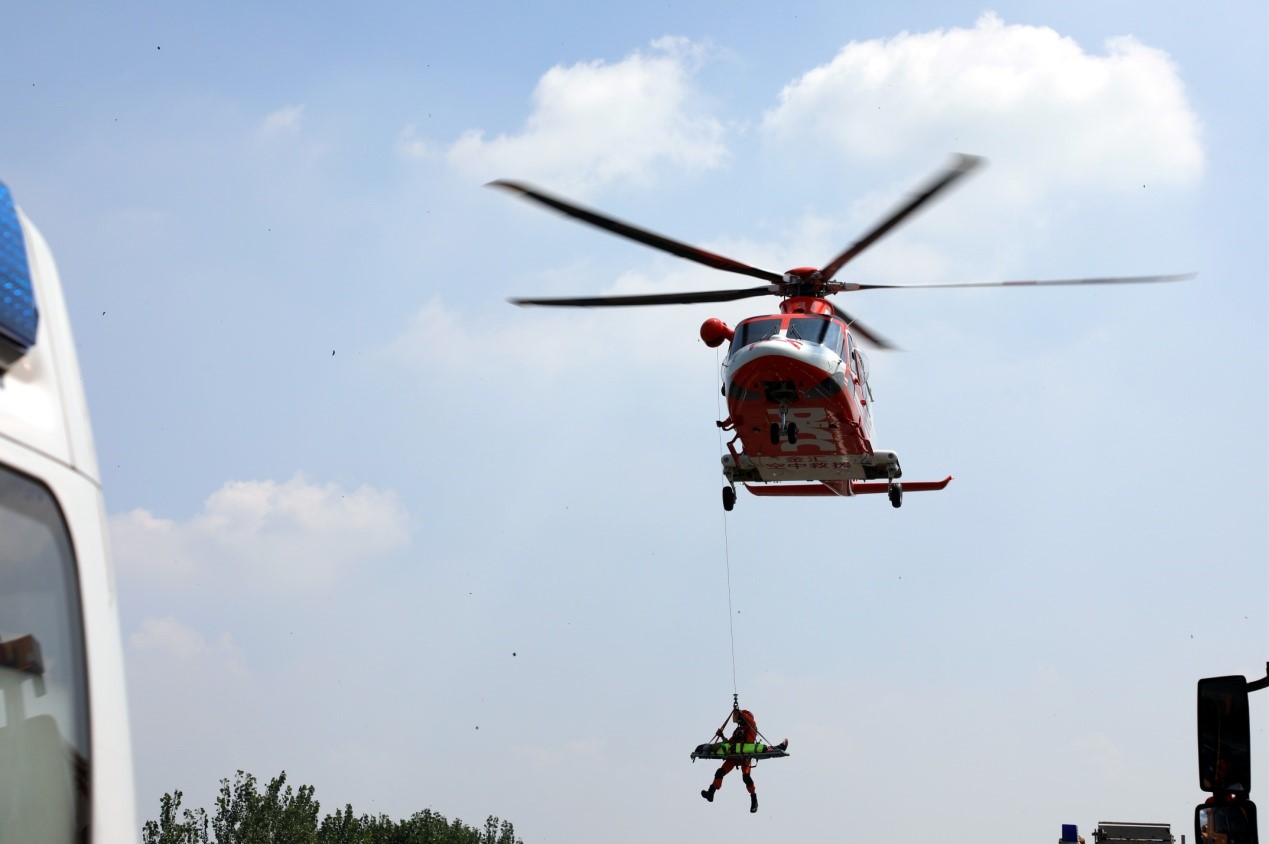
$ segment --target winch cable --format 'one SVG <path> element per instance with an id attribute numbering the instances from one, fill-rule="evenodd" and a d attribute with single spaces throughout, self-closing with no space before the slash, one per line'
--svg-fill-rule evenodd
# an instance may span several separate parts
<path id="1" fill-rule="evenodd" d="M 732 667 L 733 687 L 733 710 L 739 710 L 735 652 L 734 613 L 731 583 L 729 530 L 728 513 L 724 508 L 723 515 L 723 532 L 728 604 L 728 620 Z M 721 372 L 721 363 L 717 348 L 715 372 L 719 373 L 719 391 L 716 395 L 716 406 L 718 415 L 722 420 L 721 398 L 723 394 L 723 386 Z M 719 455 L 721 461 L 725 448 L 722 437 L 722 429 L 719 425 Z M 770 748 L 770 740 L 757 729 L 755 724 L 755 733 Z M 751 757 L 751 765 L 756 768 L 758 759 Z M 724 721 L 724 729 L 727 721 Z"/>
<path id="2" fill-rule="evenodd" d="M 728 615 L 733 683 L 733 694 L 734 700 L 738 700 L 738 688 L 736 678 L 735 642 L 734 625 L 734 615 L 731 584 L 728 519 L 728 513 L 724 508 L 723 515 L 723 532 L 728 604 Z M 715 372 L 719 374 L 719 390 L 716 396 L 716 405 L 719 420 L 723 419 L 721 404 L 722 389 L 721 366 L 718 349 L 715 349 L 716 361 Z M 720 462 L 724 451 L 724 446 L 722 438 L 722 427 L 718 428 Z"/>

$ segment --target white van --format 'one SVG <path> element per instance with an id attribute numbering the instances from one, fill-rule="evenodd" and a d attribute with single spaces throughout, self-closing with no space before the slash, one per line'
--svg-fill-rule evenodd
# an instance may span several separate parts
<path id="1" fill-rule="evenodd" d="M 19 844 L 136 844 L 137 833 L 122 650 L 100 477 L 78 363 L 57 270 L 45 240 L 15 205 L 7 187 L 0 183 L 0 811 L 0 842 Z"/>

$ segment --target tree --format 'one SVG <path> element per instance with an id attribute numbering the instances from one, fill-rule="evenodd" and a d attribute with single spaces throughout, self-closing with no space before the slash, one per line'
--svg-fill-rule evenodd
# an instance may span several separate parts
<path id="1" fill-rule="evenodd" d="M 183 821 L 177 821 L 177 813 L 180 809 L 183 794 L 179 789 L 172 794 L 164 794 L 160 801 L 160 815 L 157 821 L 148 821 L 143 825 L 142 844 L 208 844 L 208 821 L 205 810 L 201 808 L 195 810 L 185 809 L 183 813 Z"/>
<path id="2" fill-rule="evenodd" d="M 356 815 L 350 803 L 319 820 L 320 807 L 312 786 L 303 785 L 295 789 L 287 785 L 285 770 L 261 789 L 255 776 L 238 770 L 233 779 L 222 779 L 213 816 L 202 809 L 181 809 L 182 792 L 178 790 L 161 797 L 159 819 L 145 822 L 141 844 L 525 844 L 515 834 L 513 824 L 490 815 L 481 830 L 467 825 L 457 818 L 452 821 L 428 808 L 420 811 L 408 818 L 397 822 L 385 815 Z"/>
<path id="3" fill-rule="evenodd" d="M 211 822 L 215 844 L 317 844 L 318 816 L 320 805 L 313 797 L 313 786 L 300 786 L 297 791 L 286 785 L 286 771 L 272 779 L 262 793 L 257 788 L 257 780 L 253 775 L 238 771 L 233 780 L 223 779 L 216 802 L 217 808 Z"/>
<path id="4" fill-rule="evenodd" d="M 360 819 L 353 812 L 351 804 L 347 804 L 342 811 L 338 810 L 323 819 L 318 830 L 317 840 L 319 844 L 370 844 L 370 840 L 365 833 Z"/>

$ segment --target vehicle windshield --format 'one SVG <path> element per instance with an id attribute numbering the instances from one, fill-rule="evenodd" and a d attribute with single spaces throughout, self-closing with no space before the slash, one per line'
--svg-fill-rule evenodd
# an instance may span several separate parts
<path id="1" fill-rule="evenodd" d="M 732 348 L 740 348 L 756 342 L 769 339 L 779 332 L 781 322 L 780 318 L 762 318 L 741 323 L 737 328 L 732 343 Z"/>
<path id="2" fill-rule="evenodd" d="M 0 467 L 0 782 L 4 783 L 0 806 L 0 841 L 74 842 L 88 840 L 88 762 L 89 744 L 83 636 L 75 559 L 66 524 L 53 494 L 39 482 Z"/>

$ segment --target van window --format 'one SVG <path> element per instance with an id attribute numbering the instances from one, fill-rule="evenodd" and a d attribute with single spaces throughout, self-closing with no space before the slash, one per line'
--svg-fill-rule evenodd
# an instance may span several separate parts
<path id="1" fill-rule="evenodd" d="M 89 736 L 84 646 L 76 563 L 66 522 L 53 494 L 41 483 L 0 466 L 0 842 L 75 842 L 88 840 Z"/>

